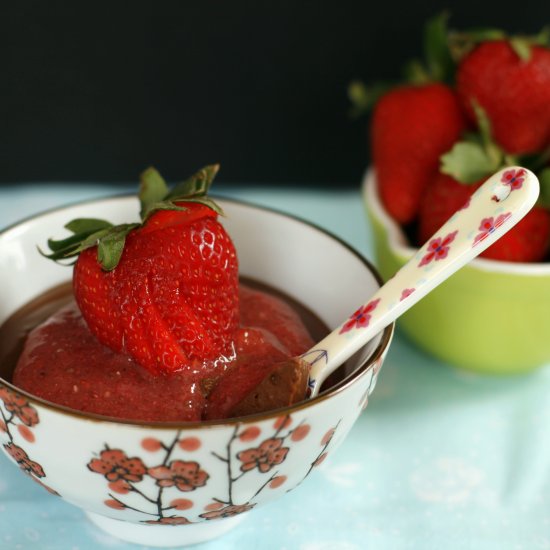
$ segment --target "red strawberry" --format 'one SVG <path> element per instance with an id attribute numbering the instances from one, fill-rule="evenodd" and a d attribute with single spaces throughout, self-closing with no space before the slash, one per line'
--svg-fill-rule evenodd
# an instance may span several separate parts
<path id="1" fill-rule="evenodd" d="M 521 59 L 508 40 L 482 42 L 464 58 L 459 65 L 457 73 L 457 90 L 464 107 L 473 122 L 476 118 L 472 105 L 473 99 L 484 109 L 492 125 L 493 137 L 506 151 L 513 154 L 536 153 L 542 151 L 550 142 L 550 49 L 539 46 L 528 46 L 530 54 L 528 59 Z"/>
<path id="2" fill-rule="evenodd" d="M 379 100 L 374 109 L 371 130 L 372 157 L 378 181 L 381 198 L 390 215 L 400 223 L 410 223 L 418 213 L 421 197 L 427 184 L 437 171 L 439 164 L 439 157 L 458 140 L 466 125 L 458 100 L 450 88 L 440 83 L 433 83 L 424 85 L 411 85 L 399 87 L 387 93 Z"/>
<path id="3" fill-rule="evenodd" d="M 550 246 L 550 213 L 547 209 L 539 207 L 535 207 L 515 226 L 482 254 L 483 257 L 498 260 L 514 262 L 536 262 L 543 261 L 549 252 Z"/>
<path id="4" fill-rule="evenodd" d="M 535 262 L 543 260 L 550 250 L 550 212 L 544 208 L 536 207 L 529 212 L 517 225 L 481 254 L 482 257 L 498 260 L 514 262 Z M 469 185 L 462 184 L 450 176 L 439 173 L 428 186 L 422 200 L 419 219 L 419 244 L 423 244 L 458 210 L 465 206 L 468 202 L 470 197 L 483 182 Z M 480 231 L 485 229 L 480 227 Z"/>
<path id="5" fill-rule="evenodd" d="M 233 353 L 232 342 L 238 323 L 238 269 L 235 249 L 205 194 L 218 167 L 208 167 L 186 182 L 185 191 L 168 193 L 164 183 L 157 192 L 149 188 L 142 189 L 142 210 L 145 220 L 143 225 L 109 227 L 84 238 L 82 246 L 60 253 L 59 247 L 51 256 L 55 259 L 81 252 L 74 269 L 73 283 L 75 299 L 90 329 L 99 341 L 116 351 L 126 353 L 152 372 L 192 371 L 203 370 L 205 375 L 214 367 L 214 360 L 223 367 L 223 357 Z M 154 182 L 158 175 L 150 172 L 145 176 Z M 75 226 L 81 230 L 83 220 Z"/>

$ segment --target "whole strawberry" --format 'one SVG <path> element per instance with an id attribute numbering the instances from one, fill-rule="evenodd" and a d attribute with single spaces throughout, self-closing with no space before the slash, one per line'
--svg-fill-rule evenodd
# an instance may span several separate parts
<path id="1" fill-rule="evenodd" d="M 456 77 L 458 93 L 464 108 L 472 120 L 475 120 L 474 101 L 482 107 L 491 121 L 494 139 L 509 153 L 515 154 L 538 153 L 550 145 L 550 49 L 525 42 L 502 40 L 482 42 L 463 58 L 459 64 Z"/>
<path id="2" fill-rule="evenodd" d="M 387 93 L 378 101 L 374 109 L 371 127 L 371 139 L 372 157 L 378 182 L 381 199 L 391 216 L 400 223 L 406 224 L 412 221 L 418 213 L 421 197 L 427 184 L 438 170 L 440 156 L 456 142 L 466 127 L 466 123 L 456 96 L 448 86 L 440 83 L 433 83 L 422 85 L 410 85 L 398 87 Z"/>
<path id="3" fill-rule="evenodd" d="M 143 173 L 140 194 L 142 223 L 114 226 L 101 220 L 91 219 L 74 220 L 66 226 L 74 235 L 62 241 L 48 241 L 53 252 L 49 257 L 56 260 L 78 255 L 73 276 L 73 283 L 75 299 L 91 331 L 101 342 L 117 352 L 125 352 L 154 374 L 186 370 L 191 372 L 204 371 L 205 375 L 216 365 L 223 365 L 233 352 L 232 343 L 238 324 L 238 269 L 236 253 L 232 242 L 217 218 L 219 208 L 205 195 L 219 167 L 210 165 L 170 192 L 159 174 L 151 168 Z"/>

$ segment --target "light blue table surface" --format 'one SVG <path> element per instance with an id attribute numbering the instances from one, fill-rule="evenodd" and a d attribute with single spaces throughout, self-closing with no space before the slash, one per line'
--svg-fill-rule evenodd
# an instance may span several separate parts
<path id="1" fill-rule="evenodd" d="M 299 488 L 282 499 L 250 513 L 245 522 L 224 537 L 197 547 L 206 550 L 222 549 L 339 550 L 459 549 L 524 550 L 550 549 L 550 365 L 526 376 L 510 378 L 483 377 L 456 370 L 423 354 L 397 333 L 370 404 L 335 455 Z M 24 476 L 2 455 L 0 459 L 0 550 L 87 550 L 144 548 L 117 541 L 94 528 L 81 511 L 52 496 Z M 296 214 L 323 226 L 372 259 L 372 236 L 363 214 L 359 189 L 335 192 L 302 188 L 242 187 L 219 184 L 218 194 L 244 199 Z M 133 190 L 127 185 L 98 186 L 89 183 L 70 186 L 25 184 L 0 189 L 0 228 L 41 210 L 84 199 Z"/>

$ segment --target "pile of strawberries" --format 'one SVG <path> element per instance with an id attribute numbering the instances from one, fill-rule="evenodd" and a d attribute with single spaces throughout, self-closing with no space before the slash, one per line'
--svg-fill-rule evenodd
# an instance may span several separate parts
<path id="1" fill-rule="evenodd" d="M 481 183 L 494 172 L 508 165 L 521 165 L 533 170 L 540 178 L 542 191 L 539 203 L 518 225 L 483 254 L 487 258 L 518 262 L 538 262 L 548 260 L 550 245 L 550 206 L 546 189 L 550 187 L 550 54 L 547 34 L 534 37 L 509 37 L 500 31 L 490 30 L 460 33 L 447 31 L 446 16 L 438 16 L 427 23 L 425 31 L 426 64 L 411 63 L 410 83 L 381 89 L 373 99 L 373 90 L 354 82 L 350 88 L 350 95 L 356 106 L 363 107 L 374 102 L 370 131 L 372 159 L 376 173 L 380 197 L 390 215 L 406 229 L 415 244 L 421 245 L 457 210 L 461 208 Z"/>

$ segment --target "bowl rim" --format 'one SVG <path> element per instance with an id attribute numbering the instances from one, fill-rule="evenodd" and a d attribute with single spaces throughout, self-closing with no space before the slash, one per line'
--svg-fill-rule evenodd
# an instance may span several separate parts
<path id="1" fill-rule="evenodd" d="M 320 403 L 339 394 L 352 385 L 354 381 L 366 376 L 386 354 L 392 339 L 395 328 L 395 321 L 384 329 L 379 343 L 362 365 L 337 384 L 311 399 L 306 399 L 294 405 L 271 410 L 263 413 L 226 419 L 198 421 L 155 421 L 145 422 L 137 420 L 129 420 L 80 411 L 42 399 L 20 388 L 0 376 L 0 387 L 4 386 L 12 391 L 24 396 L 32 403 L 60 414 L 95 423 L 103 423 L 150 429 L 173 430 L 199 430 L 203 428 L 213 428 L 256 423 L 273 418 L 287 416 Z M 249 201 L 228 197 L 221 194 L 212 194 L 213 198 L 229 203 L 267 212 L 291 219 L 307 226 L 327 236 L 338 243 L 359 259 L 373 276 L 379 285 L 383 285 L 383 279 L 372 263 L 353 247 L 341 238 L 317 224 L 294 214 L 287 213 L 276 208 L 255 204 Z M 27 223 L 36 221 L 40 218 L 75 207 L 119 200 L 138 199 L 135 193 L 122 193 L 72 202 L 35 213 L 0 229 L 0 238 L 9 232 Z"/>
<path id="2" fill-rule="evenodd" d="M 382 203 L 378 191 L 376 173 L 374 167 L 368 167 L 364 174 L 361 185 L 362 194 L 367 206 L 372 209 L 374 215 L 384 226 L 387 232 L 389 247 L 396 253 L 408 259 L 416 254 L 419 249 L 411 246 L 406 235 L 400 226 L 389 214 Z M 550 275 L 550 262 L 540 263 L 526 263 L 502 261 L 483 258 L 478 258 L 472 260 L 466 267 L 483 272 L 527 276 L 545 276 Z"/>

